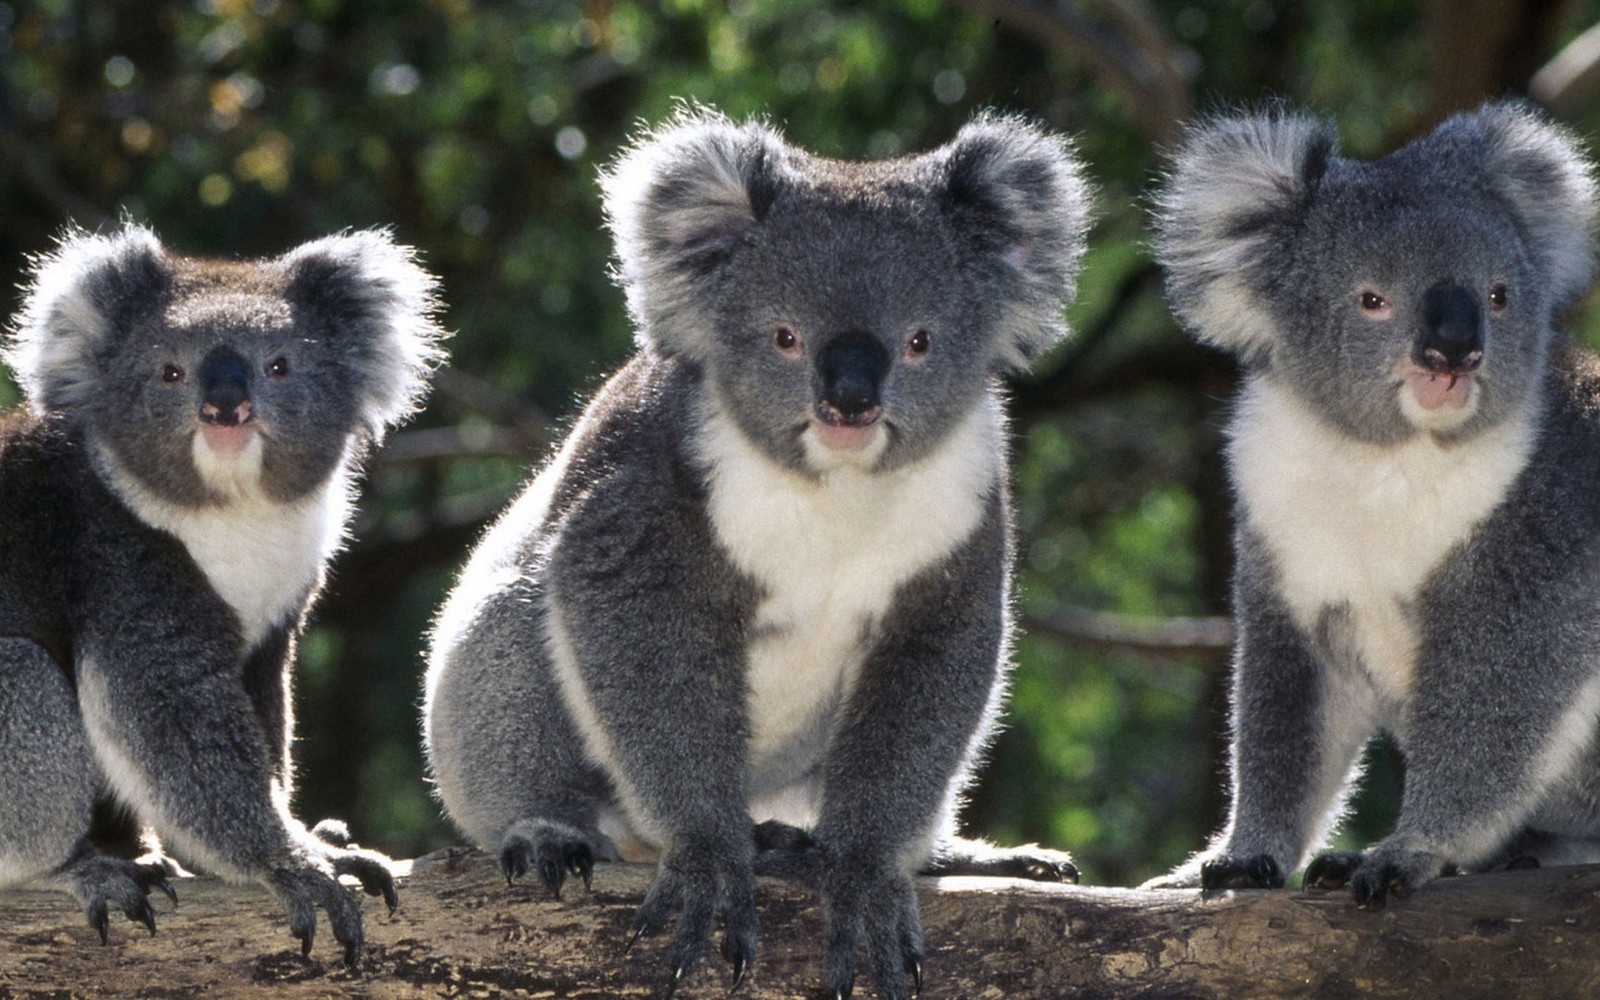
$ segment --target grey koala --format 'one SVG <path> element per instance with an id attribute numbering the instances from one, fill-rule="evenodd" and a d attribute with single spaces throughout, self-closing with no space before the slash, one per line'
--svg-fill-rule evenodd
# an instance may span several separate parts
<path id="1" fill-rule="evenodd" d="M 1379 729 L 1393 736 L 1406 760 L 1403 799 L 1393 833 L 1364 852 L 1320 852 L 1304 873 L 1308 887 L 1350 887 L 1358 904 L 1375 910 L 1447 871 L 1600 859 L 1600 490 L 1600 361 L 1556 332 L 1555 317 L 1589 282 L 1595 194 L 1590 168 L 1573 137 L 1517 103 L 1491 103 L 1372 163 L 1340 158 L 1329 126 L 1288 112 L 1214 120 L 1195 129 L 1180 152 L 1159 206 L 1157 247 L 1175 311 L 1200 339 L 1238 354 L 1245 384 L 1232 419 L 1229 453 L 1237 510 L 1230 818 L 1208 849 L 1153 886 L 1277 887 L 1322 844 L 1339 818 L 1364 746 Z"/>
<path id="2" fill-rule="evenodd" d="M 920 869 L 1076 880 L 1067 855 L 1031 847 L 1007 850 L 955 837 L 955 814 L 974 762 L 993 727 L 1006 682 L 1011 552 L 1005 432 L 997 381 L 1056 341 L 1084 243 L 1087 189 L 1065 143 L 1015 119 L 980 118 L 940 150 L 891 162 L 843 163 L 804 153 L 761 124 L 734 124 L 712 111 L 687 111 L 628 150 L 602 180 L 639 351 L 595 396 L 561 449 L 482 540 L 437 619 L 426 683 L 425 744 L 438 792 L 452 820 L 476 843 L 498 852 L 508 880 L 532 869 L 556 892 L 569 871 L 589 881 L 594 860 L 660 858 L 657 879 L 637 915 L 635 940 L 679 914 L 669 954 L 673 989 L 722 917 L 736 984 L 755 954 L 754 873 L 787 874 L 819 889 L 828 923 L 826 986 L 837 996 L 851 992 L 860 945 L 884 996 L 901 997 L 921 974 L 922 942 L 911 875 Z"/>
<path id="3" fill-rule="evenodd" d="M 359 908 L 335 876 L 348 873 L 393 907 L 396 891 L 384 857 L 309 831 L 291 815 L 290 669 L 296 637 L 348 522 L 356 470 L 366 448 L 415 408 L 438 352 L 433 279 L 383 232 L 330 236 L 268 261 L 204 261 L 173 255 L 145 228 L 128 223 L 109 235 L 70 234 L 35 266 L 5 357 L 29 401 L 0 422 L 0 885 L 40 882 L 72 892 L 104 941 L 111 907 L 155 930 L 148 891 L 172 892 L 166 862 L 122 860 L 97 851 L 87 837 L 95 797 L 109 793 L 191 862 L 226 877 L 259 881 L 277 895 L 307 953 L 321 906 L 350 963 L 363 943 Z"/>

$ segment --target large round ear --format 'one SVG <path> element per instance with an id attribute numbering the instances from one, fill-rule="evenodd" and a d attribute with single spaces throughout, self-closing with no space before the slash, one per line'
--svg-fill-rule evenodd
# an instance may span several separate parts
<path id="1" fill-rule="evenodd" d="M 1594 273 L 1593 235 L 1596 216 L 1595 177 L 1579 140 L 1565 129 L 1548 121 L 1526 104 L 1508 101 L 1488 104 L 1473 114 L 1460 116 L 1441 126 L 1440 130 L 1459 128 L 1478 130 L 1485 145 L 1484 169 L 1489 183 L 1501 193 L 1526 228 L 1526 243 L 1546 281 L 1556 309 L 1570 304 L 1587 286 Z"/>
<path id="2" fill-rule="evenodd" d="M 89 402 L 99 392 L 99 355 L 114 347 L 136 314 L 161 306 L 172 281 L 162 245 L 149 229 L 130 223 L 105 236 L 72 229 L 63 234 L 55 251 L 35 258 L 25 288 L 21 309 L 2 355 L 31 405 L 38 411 L 59 411 Z"/>
<path id="3" fill-rule="evenodd" d="M 1260 294 L 1311 202 L 1335 152 L 1335 138 L 1329 125 L 1302 116 L 1276 111 L 1256 115 L 1216 118 L 1192 127 L 1174 158 L 1167 182 L 1155 201 L 1155 255 L 1167 272 L 1167 295 L 1173 311 L 1200 339 L 1234 352 L 1248 362 L 1270 351 L 1276 324 Z"/>
<path id="4" fill-rule="evenodd" d="M 756 122 L 735 125 L 717 111 L 685 108 L 659 129 L 642 135 L 601 175 L 605 214 L 615 242 L 618 284 L 624 289 L 641 346 L 651 346 L 662 353 L 703 357 L 710 344 L 710 327 L 700 308 L 708 293 L 702 286 L 771 206 L 786 148 L 775 132 Z"/>
<path id="5" fill-rule="evenodd" d="M 287 296 L 297 324 L 313 318 L 328 348 L 340 354 L 356 379 L 362 417 L 374 442 L 420 407 L 432 369 L 445 359 L 441 342 L 447 335 L 434 318 L 439 307 L 436 279 L 418 264 L 414 249 L 395 243 L 387 230 L 377 229 L 333 235 L 304 244 L 277 259 L 287 276 Z"/>
<path id="6" fill-rule="evenodd" d="M 1067 141 L 1018 118 L 986 114 L 965 126 L 951 143 L 929 155 L 943 162 L 943 202 L 964 232 L 976 240 L 981 252 L 991 257 L 1001 284 L 994 291 L 1006 305 L 1002 366 L 1021 369 L 1065 335 L 1064 302 L 1073 296 L 1078 265 L 1085 248 L 1091 198 L 1089 187 Z"/>

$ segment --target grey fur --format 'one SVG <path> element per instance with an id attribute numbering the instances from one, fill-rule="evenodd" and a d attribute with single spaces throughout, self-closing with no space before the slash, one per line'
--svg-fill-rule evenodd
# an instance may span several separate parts
<path id="1" fill-rule="evenodd" d="M 603 178 L 623 286 L 639 330 L 639 353 L 598 393 L 560 451 L 482 541 L 441 613 L 432 642 L 425 710 L 427 755 L 450 818 L 476 843 L 500 853 L 509 879 L 533 869 L 557 892 L 569 871 L 588 879 L 594 859 L 661 856 L 660 874 L 637 919 L 645 931 L 680 913 L 669 960 L 677 971 L 693 962 L 720 914 L 737 976 L 754 953 L 753 873 L 759 868 L 817 884 L 829 914 L 828 985 L 847 991 L 863 944 L 885 996 L 903 996 L 922 945 L 908 876 L 919 867 L 1076 878 L 1066 856 L 1033 848 L 1004 851 L 953 836 L 961 789 L 994 722 L 1006 675 L 1010 546 L 1003 434 L 995 379 L 1064 333 L 1060 312 L 1083 241 L 1088 194 L 1065 143 L 1016 120 L 985 117 L 947 146 L 915 158 L 869 164 L 827 161 L 788 145 L 770 128 L 691 110 L 637 142 Z M 881 414 L 859 452 L 816 443 L 827 366 L 843 347 L 881 363 Z"/>
<path id="2" fill-rule="evenodd" d="M 1404 795 L 1394 832 L 1362 854 L 1323 853 L 1307 868 L 1306 884 L 1351 887 L 1359 903 L 1373 909 L 1452 868 L 1479 870 L 1530 857 L 1552 864 L 1599 857 L 1600 564 L 1600 361 L 1555 330 L 1555 317 L 1591 277 L 1595 190 L 1590 166 L 1572 136 L 1518 104 L 1491 103 L 1372 163 L 1338 157 L 1329 127 L 1283 111 L 1205 122 L 1190 133 L 1159 203 L 1157 253 L 1168 270 L 1171 305 L 1197 336 L 1239 354 L 1246 373 L 1230 454 L 1238 501 L 1231 818 L 1206 851 L 1151 885 L 1229 887 L 1279 885 L 1320 846 L 1338 819 L 1364 744 L 1380 728 L 1396 737 L 1407 762 Z M 1446 371 L 1423 350 L 1449 322 L 1479 338 L 1482 354 Z"/>
<path id="3" fill-rule="evenodd" d="M 0 883 L 46 882 L 74 893 L 103 937 L 110 907 L 155 929 L 146 895 L 179 869 L 170 862 L 131 862 L 100 855 L 88 841 L 90 805 L 97 794 L 114 795 L 182 855 L 226 877 L 257 880 L 277 893 L 308 950 L 319 905 L 352 962 L 362 942 L 360 911 L 335 876 L 348 873 L 393 902 L 387 858 L 315 836 L 287 811 L 292 792 L 290 664 L 305 612 L 321 585 L 325 560 L 341 543 L 359 455 L 419 402 L 430 367 L 441 358 L 432 279 L 383 231 L 330 236 L 268 261 L 203 261 L 172 255 L 148 229 L 129 224 L 107 235 L 68 233 L 55 253 L 38 259 L 5 355 L 29 401 L 0 421 L 0 751 Z"/>

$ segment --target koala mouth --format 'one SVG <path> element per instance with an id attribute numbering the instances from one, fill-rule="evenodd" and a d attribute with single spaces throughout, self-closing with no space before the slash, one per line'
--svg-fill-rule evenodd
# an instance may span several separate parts
<path id="1" fill-rule="evenodd" d="M 1444 408 L 1456 409 L 1466 406 L 1472 394 L 1474 377 L 1471 373 L 1462 373 L 1415 371 L 1405 376 L 1408 386 L 1419 405 L 1426 410 L 1436 410 Z"/>
<path id="2" fill-rule="evenodd" d="M 256 433 L 256 425 L 252 423 L 239 423 L 230 425 L 203 423 L 200 427 L 202 438 L 210 451 L 220 457 L 232 458 L 240 455 L 250 444 Z"/>
<path id="3" fill-rule="evenodd" d="M 837 451 L 862 451 L 871 444 L 879 432 L 878 419 L 881 414 L 881 408 L 875 405 L 857 412 L 845 413 L 825 402 L 817 406 L 814 418 L 811 422 L 817 441 L 825 447 Z"/>

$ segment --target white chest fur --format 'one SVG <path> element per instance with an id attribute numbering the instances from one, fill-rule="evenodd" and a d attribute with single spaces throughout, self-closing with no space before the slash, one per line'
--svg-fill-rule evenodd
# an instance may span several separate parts
<path id="1" fill-rule="evenodd" d="M 317 584 L 324 565 L 342 544 L 351 506 L 347 477 L 338 469 L 323 487 L 296 501 L 279 504 L 255 490 L 241 490 L 224 503 L 199 508 L 174 505 L 151 493 L 102 451 L 99 464 L 130 509 L 144 522 L 179 539 L 212 587 L 236 614 L 246 649 L 253 647 L 268 631 L 298 613 L 309 591 Z"/>
<path id="2" fill-rule="evenodd" d="M 849 690 L 872 633 L 902 583 L 949 554 L 976 529 L 1002 469 L 1003 426 L 997 405 L 992 399 L 968 417 L 939 451 L 913 466 L 878 475 L 845 466 L 814 481 L 788 471 L 762 455 L 728 419 L 714 414 L 707 420 L 697 445 L 710 476 L 710 514 L 717 535 L 736 565 L 765 588 L 746 656 L 753 760 L 759 768 L 763 754 L 779 749 L 817 721 L 817 712 Z"/>
<path id="3" fill-rule="evenodd" d="M 1310 629 L 1324 609 L 1344 605 L 1350 610 L 1357 648 L 1379 692 L 1401 703 L 1408 697 L 1419 641 L 1412 604 L 1421 586 L 1449 553 L 1499 504 L 1531 454 L 1536 430 L 1531 415 L 1507 422 L 1468 441 L 1445 448 L 1425 434 L 1396 447 L 1382 448 L 1351 439 L 1322 421 L 1291 393 L 1260 378 L 1246 385 L 1233 425 L 1230 452 L 1234 479 L 1246 522 L 1265 542 L 1273 558 L 1284 597 L 1302 626 Z"/>

